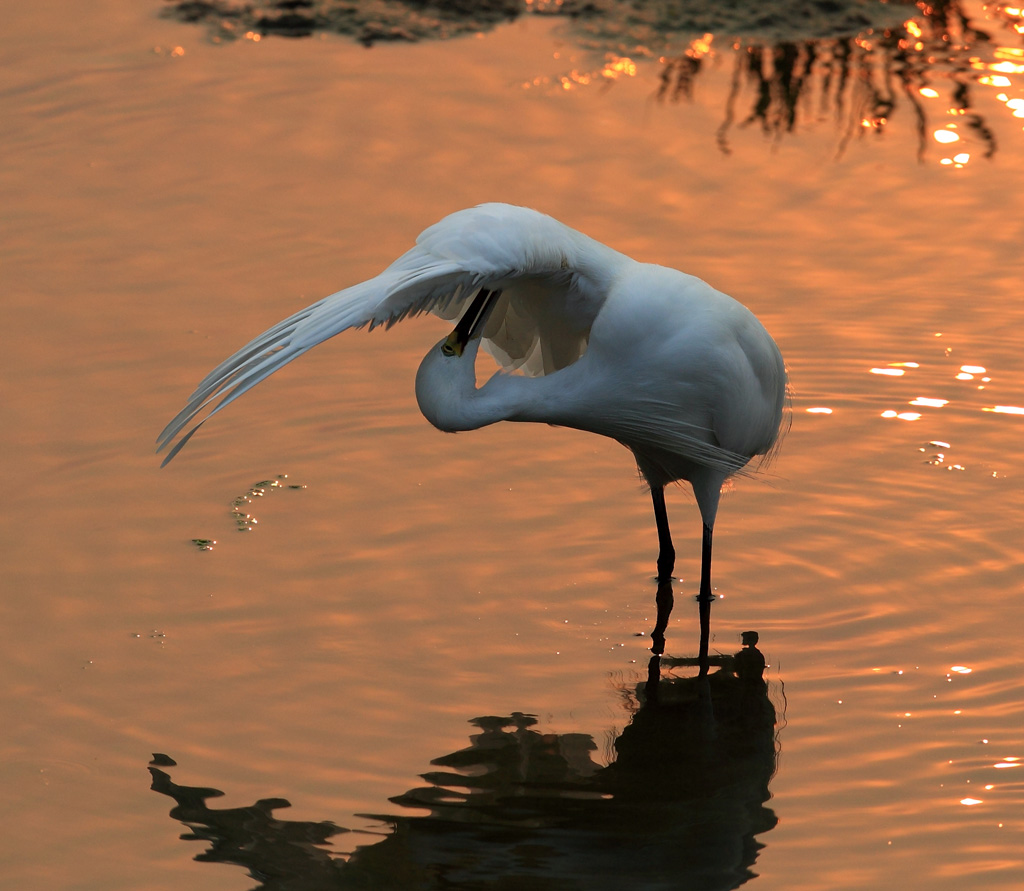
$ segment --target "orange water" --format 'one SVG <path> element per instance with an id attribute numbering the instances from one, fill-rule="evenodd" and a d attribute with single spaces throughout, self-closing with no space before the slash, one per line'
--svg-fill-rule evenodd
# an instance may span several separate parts
<path id="1" fill-rule="evenodd" d="M 758 889 L 1015 889 L 1024 876 L 1024 725 L 1021 673 L 1024 416 L 993 408 L 1024 406 L 1024 211 L 1024 135 L 1005 98 L 1024 97 L 1024 76 L 1010 65 L 1006 86 L 980 82 L 992 69 L 933 67 L 924 139 L 897 81 L 897 111 L 882 132 L 847 125 L 851 107 L 808 100 L 793 131 L 770 135 L 742 122 L 756 97 L 742 94 L 724 153 L 714 135 L 726 117 L 734 62 L 728 48 L 706 60 L 691 101 L 657 102 L 657 62 L 605 88 L 559 83 L 566 71 L 600 68 L 557 23 L 531 18 L 473 39 L 366 49 L 337 38 L 210 44 L 199 30 L 158 19 L 148 4 L 48 2 L 7 11 L 0 39 L 4 162 L 0 167 L 4 506 L 0 521 L 3 555 L 0 885 L 25 889 L 252 888 L 245 870 L 193 861 L 205 843 L 182 842 L 170 799 L 149 790 L 150 753 L 169 754 L 173 782 L 226 791 L 211 807 L 244 807 L 273 796 L 292 802 L 277 818 L 387 831 L 365 815 L 405 812 L 387 799 L 419 786 L 431 760 L 466 746 L 474 717 L 529 712 L 551 739 L 593 739 L 592 760 L 603 767 L 633 713 L 625 705 L 646 673 L 656 545 L 648 500 L 622 447 L 578 432 L 508 425 L 454 437 L 435 432 L 417 413 L 411 382 L 421 355 L 445 327 L 425 318 L 385 332 L 347 334 L 307 356 L 218 417 L 162 472 L 152 453 L 154 437 L 205 371 L 250 337 L 313 299 L 374 274 L 442 214 L 489 199 L 532 205 L 640 259 L 680 266 L 739 298 L 761 317 L 786 355 L 794 393 L 792 428 L 768 474 L 727 493 L 717 527 L 713 649 L 734 653 L 741 630 L 758 629 L 780 725 L 769 808 L 778 825 L 756 830 Z M 693 654 L 699 522 L 682 489 L 669 495 L 680 565 L 669 652 Z M 302 488 L 273 487 L 245 508 L 259 523 L 242 535 L 231 502 L 279 473 Z M 990 21 L 986 60 L 1012 59 L 1020 37 Z M 964 165 L 930 133 L 960 122 Z M 954 83 L 970 83 L 970 115 L 945 114 Z M 330 850 L 346 853 L 379 837 L 341 835 Z M 982 119 L 998 147 L 990 158 L 969 119 Z M 705 887 L 676 873 L 662 887 Z"/>

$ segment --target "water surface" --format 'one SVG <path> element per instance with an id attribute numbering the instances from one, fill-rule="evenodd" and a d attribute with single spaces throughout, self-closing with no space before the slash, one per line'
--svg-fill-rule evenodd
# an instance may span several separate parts
<path id="1" fill-rule="evenodd" d="M 82 8 L 55 1 L 9 10 L 1 41 L 3 135 L 3 465 L 2 770 L 6 820 L 0 848 L 1 884 L 22 888 L 248 888 L 273 866 L 298 887 L 346 887 L 346 857 L 381 887 L 431 887 L 439 868 L 483 864 L 471 880 L 588 874 L 587 850 L 631 852 L 648 840 L 649 887 L 732 887 L 752 872 L 760 889 L 1016 889 L 1024 879 L 1021 670 L 1024 391 L 1022 45 L 1019 13 L 964 5 L 972 30 L 937 15 L 893 34 L 756 51 L 696 40 L 664 58 L 580 49 L 567 22 L 530 17 L 460 40 L 363 47 L 339 37 L 212 42 L 205 31 L 158 17 L 154 6 L 104 0 Z M 411 384 L 421 355 L 446 327 L 426 318 L 383 332 L 347 334 L 307 355 L 210 423 L 172 464 L 160 472 L 152 440 L 205 372 L 250 337 L 310 301 L 376 273 L 444 213 L 490 199 L 534 206 L 640 259 L 682 267 L 745 302 L 780 342 L 793 383 L 793 426 L 769 472 L 726 493 L 717 528 L 713 650 L 736 653 L 741 631 L 756 629 L 768 663 L 766 700 L 777 716 L 767 749 L 708 745 L 687 705 L 652 731 L 643 695 L 654 610 L 655 537 L 648 499 L 622 447 L 575 431 L 507 425 L 456 437 L 439 434 L 418 415 Z M 669 654 L 695 654 L 699 519 L 682 488 L 668 495 L 680 558 Z M 541 783 L 548 800 L 521 811 L 519 861 L 485 835 L 510 814 L 473 805 L 450 816 L 467 774 L 497 777 L 521 798 L 523 779 Z M 267 857 L 232 867 L 192 859 L 227 849 L 237 822 L 264 827 L 245 840 Z M 664 861 L 689 826 L 722 846 L 718 859 Z M 663 770 L 630 775 L 629 745 L 664 761 Z M 601 822 L 607 795 L 635 810 L 611 829 Z M 490 743 L 528 765 L 516 772 L 476 751 Z M 655 789 L 660 776 L 666 799 L 645 809 L 624 790 Z M 689 666 L 666 671 L 685 704 Z M 169 818 L 172 788 L 192 807 Z"/>

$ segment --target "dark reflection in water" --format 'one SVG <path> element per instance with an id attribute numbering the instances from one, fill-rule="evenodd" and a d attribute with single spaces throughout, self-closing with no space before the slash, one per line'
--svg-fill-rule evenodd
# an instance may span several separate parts
<path id="1" fill-rule="evenodd" d="M 359 4 L 343 0 L 166 0 L 165 14 L 189 22 L 205 22 L 219 39 L 271 34 L 288 37 L 304 37 L 323 30 L 352 36 L 368 45 L 382 41 L 414 41 L 422 39 L 443 39 L 485 30 L 529 12 L 572 19 L 578 32 L 607 46 L 622 44 L 660 50 L 666 39 L 711 32 L 740 36 L 755 34 L 763 38 L 835 36 L 898 23 L 912 0 L 731 0 L 689 0 L 684 4 L 671 0 L 501 0 L 381 0 Z"/>
<path id="2" fill-rule="evenodd" d="M 1024 74 L 1024 53 L 992 46 L 997 35 L 974 25 L 957 0 L 939 0 L 912 11 L 916 14 L 897 26 L 833 39 L 779 41 L 774 43 L 740 42 L 731 46 L 732 81 L 722 123 L 716 134 L 722 152 L 731 153 L 729 138 L 732 128 L 755 126 L 774 140 L 794 133 L 800 124 L 832 117 L 842 134 L 837 153 L 841 155 L 852 139 L 883 132 L 901 108 L 910 114 L 919 139 L 918 160 L 924 159 L 928 147 L 937 143 L 931 128 L 947 131 L 936 147 L 951 146 L 950 155 L 962 154 L 968 135 L 977 154 L 990 158 L 998 148 L 994 134 L 977 109 L 973 94 L 980 88 L 996 87 L 995 78 L 1011 84 L 1006 74 Z M 657 98 L 673 101 L 692 98 L 694 81 L 715 51 L 713 34 L 691 42 L 686 52 L 664 60 Z M 1024 19 L 1017 8 L 1000 8 L 987 23 L 1015 43 L 1020 43 Z M 1011 104 L 1014 98 L 1008 95 L 1002 100 Z"/>
<path id="3" fill-rule="evenodd" d="M 572 90 L 636 74 L 636 58 L 658 59 L 662 67 L 656 98 L 668 101 L 689 100 L 700 73 L 723 57 L 732 68 L 731 87 L 716 136 L 720 150 L 729 155 L 735 130 L 756 127 L 772 141 L 797 134 L 801 126 L 831 119 L 840 134 L 836 154 L 841 156 L 852 141 L 880 136 L 894 119 L 902 118 L 918 133 L 918 161 L 932 153 L 940 164 L 956 167 L 993 155 L 999 148 L 991 125 L 979 110 L 976 92 L 994 88 L 1007 117 L 1018 117 L 1024 98 L 1024 11 L 1021 3 L 971 7 L 983 20 L 975 21 L 961 0 L 881 4 L 839 0 L 774 3 L 764 0 L 726 4 L 711 2 L 638 4 L 616 0 L 525 4 L 512 0 L 472 3 L 399 0 L 370 4 L 276 0 L 230 3 L 219 0 L 166 0 L 165 13 L 185 21 L 205 23 L 216 40 L 273 35 L 301 37 L 323 30 L 350 35 L 369 45 L 377 41 L 441 38 L 486 30 L 529 9 L 563 16 L 572 39 L 595 57 L 592 67 L 538 76 L 524 86 Z"/>
<path id="4" fill-rule="evenodd" d="M 163 768 L 175 765 L 168 756 L 155 756 L 150 768 L 153 789 L 176 800 L 170 815 L 190 829 L 183 839 L 206 841 L 209 847 L 195 859 L 244 866 L 264 889 L 625 889 L 733 889 L 751 878 L 761 844 L 755 837 L 773 828 L 778 820 L 766 804 L 777 761 L 777 716 L 762 675 L 765 662 L 756 647 L 756 635 L 748 631 L 740 654 L 713 659 L 718 669 L 704 678 L 662 676 L 655 656 L 650 679 L 620 693 L 632 719 L 613 745 L 615 758 L 605 767 L 592 760 L 598 745 L 588 733 L 541 733 L 534 717 L 523 713 L 473 718 L 477 730 L 467 747 L 432 761 L 438 769 L 422 775 L 427 784 L 390 799 L 397 805 L 428 812 L 421 815 L 362 815 L 381 821 L 391 831 L 378 841 L 357 847 L 346 858 L 328 847 L 331 839 L 349 831 L 331 822 L 287 821 L 272 814 L 290 802 L 266 798 L 247 807 L 214 809 L 206 802 L 223 794 L 217 789 L 177 785 Z M 664 660 L 678 666 L 694 660 Z"/>

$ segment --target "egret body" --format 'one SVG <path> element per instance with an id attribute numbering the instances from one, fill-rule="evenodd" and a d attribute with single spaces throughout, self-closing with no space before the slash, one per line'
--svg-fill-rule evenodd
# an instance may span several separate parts
<path id="1" fill-rule="evenodd" d="M 425 230 L 411 249 L 374 278 L 331 295 L 273 326 L 213 370 L 159 437 L 159 450 L 170 444 L 196 416 L 213 405 L 207 419 L 268 376 L 320 342 L 350 328 L 385 326 L 426 311 L 458 322 L 453 332 L 429 350 L 416 373 L 416 396 L 422 413 L 437 428 L 450 432 L 474 429 L 505 420 L 554 424 L 612 437 L 630 449 L 651 491 L 659 540 L 658 578 L 667 583 L 675 561 L 664 496 L 667 484 L 685 479 L 692 486 L 703 522 L 700 600 L 709 604 L 712 537 L 722 486 L 731 475 L 744 472 L 752 458 L 767 455 L 777 443 L 786 399 L 786 374 L 780 350 L 757 318 L 744 306 L 699 279 L 676 270 L 634 260 L 536 211 L 503 204 L 489 204 L 456 212 Z M 498 361 L 499 371 L 477 388 L 473 365 L 481 345 Z M 176 441 L 164 462 L 171 460 L 199 427 L 202 420 Z"/>

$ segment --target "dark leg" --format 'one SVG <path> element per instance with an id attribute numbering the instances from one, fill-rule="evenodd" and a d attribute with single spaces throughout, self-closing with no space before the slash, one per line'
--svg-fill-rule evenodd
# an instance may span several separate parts
<path id="1" fill-rule="evenodd" d="M 714 599 L 711 587 L 712 528 L 704 523 L 702 541 L 701 580 L 698 598 L 700 629 L 700 646 L 698 660 L 700 677 L 706 676 L 708 669 L 708 655 L 710 632 L 710 616 L 711 604 Z"/>
<path id="2" fill-rule="evenodd" d="M 671 539 L 668 521 L 663 487 L 652 487 L 651 491 L 659 541 L 659 554 L 657 562 L 658 577 L 659 583 L 671 579 L 675 561 L 675 551 Z"/>
<path id="3" fill-rule="evenodd" d="M 656 625 L 652 633 L 652 653 L 659 655 L 664 654 L 665 640 L 665 632 L 674 604 L 674 597 L 671 577 L 658 582 L 656 600 L 657 612 Z"/>
<path id="4" fill-rule="evenodd" d="M 657 617 L 655 629 L 652 633 L 652 651 L 656 657 L 664 653 L 665 639 L 664 635 L 674 603 L 672 584 L 672 572 L 674 568 L 675 554 L 669 528 L 663 487 L 652 487 L 651 491 L 659 541 L 659 554 L 657 562 L 658 578 L 657 603 Z"/>
<path id="5" fill-rule="evenodd" d="M 703 524 L 701 578 L 698 598 L 699 602 L 712 602 L 714 598 L 711 587 L 711 570 L 712 540 L 713 530 L 709 525 Z"/>

